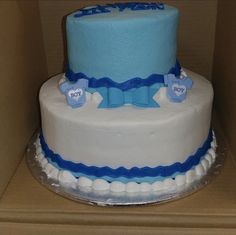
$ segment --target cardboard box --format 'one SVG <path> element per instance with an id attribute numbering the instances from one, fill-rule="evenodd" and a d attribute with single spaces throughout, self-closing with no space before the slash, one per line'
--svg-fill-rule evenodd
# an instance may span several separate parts
<path id="1" fill-rule="evenodd" d="M 179 35 L 179 58 L 183 66 L 203 75 L 213 82 L 215 90 L 215 103 L 216 111 L 215 120 L 219 116 L 220 124 L 216 121 L 216 126 L 220 129 L 228 144 L 227 158 L 222 173 L 210 184 L 200 191 L 188 197 L 174 202 L 153 206 L 103 208 L 74 202 L 59 196 L 40 185 L 31 175 L 25 163 L 24 154 L 28 142 L 35 130 L 39 125 L 39 109 L 37 98 L 39 87 L 49 76 L 62 72 L 65 58 L 64 51 L 61 20 L 64 15 L 82 6 L 106 2 L 109 1 L 64 1 L 0 1 L 0 44 L 1 48 L 0 67 L 1 74 L 0 99 L 1 126 L 0 133 L 1 146 L 0 151 L 0 234 L 112 234 L 186 234 L 236 234 L 236 186 L 235 182 L 236 174 L 235 162 L 236 150 L 236 95 L 234 91 L 236 87 L 234 69 L 236 62 L 236 1 L 211 0 L 199 1 L 192 0 L 170 1 L 163 1 L 180 9 L 181 17 Z"/>

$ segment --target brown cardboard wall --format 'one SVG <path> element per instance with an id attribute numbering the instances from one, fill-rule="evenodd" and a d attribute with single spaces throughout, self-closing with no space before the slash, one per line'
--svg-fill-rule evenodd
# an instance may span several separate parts
<path id="1" fill-rule="evenodd" d="M 179 39 L 178 58 L 183 66 L 205 76 L 209 79 L 211 79 L 211 74 L 213 58 L 214 42 L 215 28 L 217 8 L 217 0 L 179 0 L 177 1 L 162 1 L 167 4 L 175 6 L 179 8 L 181 14 L 179 32 Z M 81 7 L 89 5 L 101 4 L 105 2 L 118 2 L 119 0 L 110 1 L 112 0 L 88 0 L 84 1 L 72 0 L 63 1 L 49 0 L 39 1 L 44 41 L 46 52 L 49 75 L 52 75 L 63 71 L 63 65 L 64 57 L 62 33 L 62 26 L 61 21 L 63 16 Z"/>
<path id="2" fill-rule="evenodd" d="M 1 81 L 0 92 L 1 96 L 0 101 L 0 141 L 1 145 L 0 150 L 0 196 L 3 191 L 20 160 L 23 156 L 27 142 L 38 124 L 38 116 L 37 93 L 39 86 L 47 76 L 46 66 L 46 62 L 42 40 L 42 34 L 40 25 L 38 5 L 37 1 L 0 1 L 0 46 L 1 54 L 0 61 Z"/>
<path id="3" fill-rule="evenodd" d="M 226 158 L 225 166 L 221 174 L 217 177 L 206 187 L 193 195 L 171 203 L 138 207 L 97 207 L 74 202 L 49 191 L 35 180 L 30 173 L 24 161 L 22 161 L 0 201 L 0 234 L 115 234 L 209 234 L 236 234 L 236 192 L 235 183 L 236 171 L 231 158 Z M 46 65 L 46 56 L 44 55 L 38 8 L 36 1 L 0 1 L 0 44 L 1 48 L 0 67 L 2 83 L 0 89 L 0 139 L 1 143 L 0 152 L 0 191 L 1 193 L 20 158 L 31 134 L 38 123 L 37 100 L 36 95 L 39 86 L 47 76 Z M 210 78 L 214 43 L 214 39 L 216 8 L 216 1 L 181 1 L 165 1 L 179 7 L 182 15 L 182 21 L 185 25 L 180 27 L 180 50 L 179 57 L 185 66 Z M 235 91 L 234 93 L 235 83 L 233 78 L 235 61 L 235 21 L 235 2 L 228 5 L 225 0 L 219 0 L 219 20 L 217 24 L 216 43 L 216 48 L 213 78 L 215 87 L 218 111 L 223 111 L 221 117 L 225 126 L 231 145 L 235 153 Z M 102 1 L 42 1 L 40 3 L 41 16 L 44 28 L 44 37 L 48 66 L 51 74 L 62 70 L 63 54 L 61 42 L 60 24 L 61 16 L 74 9 L 77 4 L 89 4 Z M 217 143 L 221 143 L 220 138 Z"/>
<path id="4" fill-rule="evenodd" d="M 218 12 L 217 25 L 216 37 L 214 66 L 213 71 L 213 80 L 215 92 L 215 101 L 218 112 L 220 118 L 231 149 L 236 157 L 236 92 L 235 94 L 236 88 L 235 72 L 236 60 L 236 1 L 230 0 L 219 0 Z"/>

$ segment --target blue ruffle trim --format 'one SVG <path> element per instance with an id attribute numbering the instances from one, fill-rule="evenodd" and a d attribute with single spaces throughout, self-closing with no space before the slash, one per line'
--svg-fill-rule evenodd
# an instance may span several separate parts
<path id="1" fill-rule="evenodd" d="M 89 81 L 88 86 L 90 88 L 98 88 L 102 87 L 111 88 L 109 87 L 117 88 L 123 91 L 126 91 L 133 88 L 139 88 L 145 86 L 151 86 L 157 83 L 165 84 L 164 83 L 164 75 L 160 74 L 153 74 L 148 77 L 144 79 L 137 77 L 131 79 L 121 83 L 118 83 L 114 81 L 110 78 L 109 77 L 105 77 L 98 79 L 91 77 L 86 76 L 84 73 L 75 73 L 70 69 L 68 68 L 65 74 L 68 80 L 72 82 L 76 82 L 80 79 L 86 79 Z M 181 71 L 181 67 L 178 61 L 176 61 L 176 63 L 175 67 L 171 68 L 168 74 L 173 74 L 178 77 L 180 75 Z"/>
<path id="2" fill-rule="evenodd" d="M 164 177 L 170 176 L 177 172 L 182 173 L 187 171 L 198 164 L 203 156 L 207 153 L 208 149 L 211 147 L 211 143 L 213 139 L 213 135 L 212 130 L 210 130 L 207 138 L 202 147 L 198 149 L 196 153 L 188 158 L 184 163 L 177 162 L 168 166 L 158 166 L 153 168 L 149 167 L 143 167 L 141 168 L 135 167 L 128 169 L 121 167 L 114 169 L 106 166 L 104 167 L 88 166 L 84 164 L 80 163 L 76 163 L 69 161 L 63 159 L 59 154 L 55 154 L 48 146 L 45 141 L 42 132 L 40 135 L 40 139 L 41 145 L 47 159 L 51 162 L 55 163 L 62 169 L 70 171 L 73 173 L 79 173 L 84 174 L 89 176 L 102 177 L 107 176 L 115 178 L 122 177 L 128 178 L 139 177 L 155 177 L 159 176 Z"/>

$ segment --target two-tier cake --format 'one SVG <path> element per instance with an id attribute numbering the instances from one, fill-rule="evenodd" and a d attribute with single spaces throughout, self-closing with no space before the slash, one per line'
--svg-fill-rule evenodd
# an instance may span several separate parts
<path id="1" fill-rule="evenodd" d="M 181 68 L 176 56 L 177 46 L 177 32 L 179 13 L 177 9 L 160 3 L 123 3 L 99 5 L 83 8 L 67 16 L 66 22 L 68 63 L 66 73 L 51 78 L 42 87 L 40 91 L 40 102 L 42 122 L 42 131 L 36 143 L 36 157 L 47 177 L 57 180 L 61 184 L 68 184 L 75 188 L 89 188 L 94 191 L 108 191 L 116 193 L 155 192 L 190 184 L 204 176 L 214 161 L 216 144 L 214 135 L 211 129 L 211 113 L 213 94 L 212 85 L 201 76 Z"/>

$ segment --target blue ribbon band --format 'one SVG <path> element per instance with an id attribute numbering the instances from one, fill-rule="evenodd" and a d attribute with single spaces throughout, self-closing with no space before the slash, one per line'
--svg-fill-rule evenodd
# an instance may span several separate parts
<path id="1" fill-rule="evenodd" d="M 88 81 L 88 87 L 91 88 L 99 88 L 103 87 L 110 88 L 110 87 L 117 88 L 123 91 L 126 91 L 133 88 L 139 88 L 145 86 L 151 86 L 157 83 L 165 84 L 164 83 L 164 75 L 160 74 L 153 74 L 148 77 L 144 79 L 137 77 L 131 79 L 121 83 L 118 83 L 112 80 L 111 78 L 105 77 L 97 79 L 98 78 L 90 77 L 87 76 L 83 73 L 74 73 L 71 69 L 67 69 L 65 75 L 70 82 L 76 82 L 80 79 L 87 79 Z M 179 76 L 181 71 L 181 67 L 178 61 L 176 61 L 176 63 L 175 67 L 171 68 L 169 72 L 167 73 L 174 74 L 175 76 Z"/>
<path id="2" fill-rule="evenodd" d="M 104 167 L 88 166 L 82 163 L 76 163 L 69 161 L 63 159 L 60 155 L 55 153 L 50 149 L 46 143 L 42 133 L 40 135 L 40 139 L 41 145 L 47 159 L 62 169 L 67 170 L 75 174 L 78 173 L 84 174 L 89 176 L 102 177 L 107 176 L 115 178 L 122 177 L 128 178 L 141 177 L 157 177 L 159 176 L 164 177 L 171 176 L 177 172 L 182 173 L 186 172 L 199 163 L 202 157 L 206 154 L 208 150 L 211 146 L 211 143 L 213 139 L 213 134 L 211 128 L 208 135 L 208 136 L 203 145 L 198 149 L 194 155 L 188 157 L 186 161 L 182 163 L 178 162 L 168 166 L 158 166 L 153 168 L 149 167 L 143 167 L 141 168 L 135 167 L 128 169 L 121 167 L 114 169 L 106 166 Z"/>

